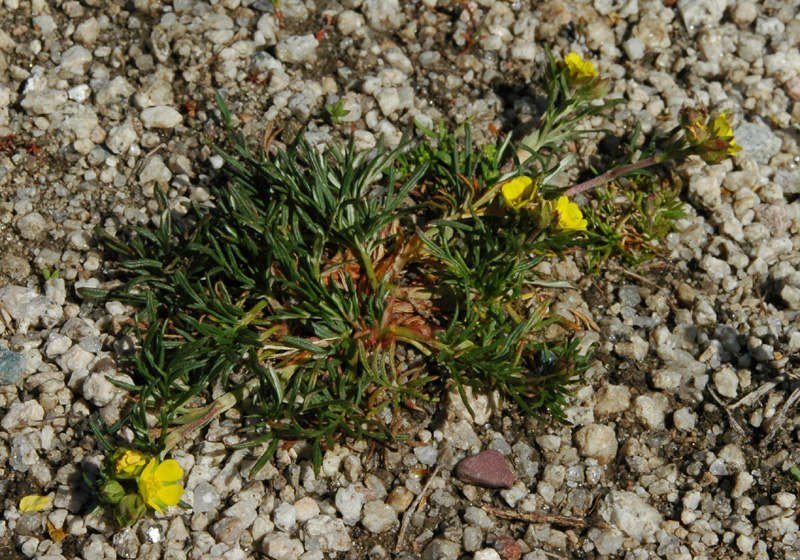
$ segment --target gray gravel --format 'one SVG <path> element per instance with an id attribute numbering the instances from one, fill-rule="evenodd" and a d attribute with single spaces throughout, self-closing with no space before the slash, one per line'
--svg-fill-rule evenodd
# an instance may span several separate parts
<path id="1" fill-rule="evenodd" d="M 791 405 L 800 348 L 800 149 L 800 3 L 796 0 L 677 0 L 554 0 L 540 3 L 480 0 L 463 5 L 445 1 L 347 0 L 332 2 L 281 0 L 286 28 L 281 28 L 268 0 L 81 1 L 2 0 L 0 15 L 0 380 L 11 384 L 0 386 L 0 550 L 9 557 L 98 560 L 119 558 L 316 560 L 325 558 L 542 559 L 557 556 L 648 558 L 799 558 L 800 532 L 795 518 L 797 483 L 787 471 L 799 461 L 796 407 Z M 533 124 L 541 101 L 529 83 L 540 84 L 546 41 L 559 53 L 580 52 L 613 80 L 611 95 L 627 101 L 591 124 L 625 135 L 639 121 L 644 132 L 673 127 L 680 105 L 694 98 L 733 117 L 736 140 L 745 149 L 732 161 L 683 169 L 687 216 L 666 240 L 664 257 L 638 271 L 647 282 L 613 269 L 598 277 L 585 277 L 579 258 L 545 264 L 542 271 L 581 287 L 557 293 L 554 309 L 570 317 L 575 309 L 601 326 L 584 334 L 584 344 L 597 343 L 597 359 L 569 403 L 570 426 L 544 425 L 485 395 L 471 395 L 474 421 L 454 397 L 442 422 L 414 426 L 415 445 L 375 455 L 364 446 L 338 447 L 325 453 L 320 480 L 315 479 L 306 445 L 285 449 L 251 481 L 246 474 L 261 450 L 232 450 L 241 418 L 234 412 L 210 426 L 204 441 L 188 442 L 174 453 L 186 473 L 186 511 L 175 509 L 120 532 L 109 517 L 91 515 L 80 472 L 96 469 L 103 457 L 86 428 L 90 414 L 115 423 L 128 396 L 106 378 L 132 382 L 115 361 L 134 345 L 119 333 L 133 310 L 117 301 L 99 305 L 81 300 L 75 287 L 107 285 L 106 263 L 91 230 L 100 223 L 110 231 L 156 222 L 155 183 L 165 186 L 173 209 L 184 214 L 190 202 L 205 203 L 221 159 L 213 157 L 205 139 L 223 140 L 213 91 L 225 95 L 238 130 L 259 138 L 269 120 L 295 131 L 308 124 L 307 138 L 319 146 L 356 127 L 356 144 L 369 150 L 381 135 L 393 146 L 414 120 L 430 128 L 441 118 L 451 126 L 471 120 L 477 141 L 490 137 L 489 124 L 507 132 Z M 511 488 L 490 491 L 462 483 L 451 475 L 458 460 L 488 448 L 505 454 L 517 479 Z M 591 510 L 610 525 L 606 528 L 570 529 L 557 525 L 507 521 L 486 513 L 481 504 L 583 517 Z M 407 530 L 404 554 L 393 556 L 398 526 L 447 449 L 444 463 Z M 20 497 L 35 493 L 50 495 L 53 503 L 41 513 L 17 511 Z M 326 123 L 324 107 L 340 100 L 349 112 L 338 126 Z M 588 164 L 603 147 L 591 140 L 577 152 Z M 70 533 L 64 542 L 53 542 L 46 523 Z"/>

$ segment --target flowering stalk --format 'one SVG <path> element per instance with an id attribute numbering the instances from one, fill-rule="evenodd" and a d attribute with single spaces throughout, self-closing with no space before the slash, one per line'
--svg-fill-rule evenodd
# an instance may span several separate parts
<path id="1" fill-rule="evenodd" d="M 717 164 L 725 159 L 736 155 L 741 149 L 736 142 L 725 112 L 713 119 L 709 118 L 707 109 L 702 104 L 699 108 L 683 107 L 679 115 L 680 125 L 674 132 L 683 131 L 683 137 L 674 141 L 661 153 L 650 156 L 637 162 L 614 168 L 599 176 L 570 188 L 564 193 L 567 197 L 598 187 L 624 175 L 671 159 L 675 160 L 684 159 L 692 155 L 698 156 L 709 164 Z"/>
<path id="2" fill-rule="evenodd" d="M 628 173 L 654 165 L 670 159 L 666 153 L 661 153 L 649 157 L 634 163 L 629 164 L 612 169 L 599 176 L 574 186 L 565 191 L 565 196 L 570 197 L 585 191 L 601 186 L 614 180 Z"/>

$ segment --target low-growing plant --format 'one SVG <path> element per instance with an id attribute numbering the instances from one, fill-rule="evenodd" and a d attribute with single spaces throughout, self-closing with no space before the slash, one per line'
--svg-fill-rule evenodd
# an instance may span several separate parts
<path id="1" fill-rule="evenodd" d="M 42 271 L 42 275 L 45 281 L 52 279 L 55 279 L 60 278 L 60 271 L 58 270 L 53 270 L 52 272 L 47 268 L 43 268 Z"/>
<path id="2" fill-rule="evenodd" d="M 578 350 L 577 324 L 552 312 L 542 291 L 571 285 L 541 278 L 536 265 L 586 244 L 597 221 L 617 219 L 601 198 L 599 210 L 584 215 L 571 196 L 608 183 L 645 186 L 638 177 L 648 166 L 698 153 L 710 161 L 736 147 L 724 116 L 707 122 L 703 109 L 682 116 L 682 124 L 642 157 L 633 150 L 625 163 L 566 191 L 553 186 L 552 179 L 575 161 L 563 145 L 599 131 L 577 128 L 589 117 L 602 115 L 621 100 L 601 101 L 609 85 L 591 64 L 573 53 L 560 62 L 548 53 L 549 103 L 538 128 L 516 145 L 505 136 L 488 145 L 475 146 L 469 125 L 454 131 L 421 129 L 424 138 L 415 143 L 407 137 L 393 150 L 380 143 L 372 152 L 358 151 L 353 140 L 317 151 L 300 136 L 283 149 L 270 150 L 262 144 L 254 150 L 232 124 L 224 99 L 216 97 L 234 152 L 220 151 L 229 180 L 214 187 L 213 206 L 192 206 L 193 223 L 173 219 L 165 193 L 155 190 L 163 210 L 157 230 L 134 226 L 120 239 L 99 228 L 96 233 L 130 276 L 120 291 L 82 290 L 86 297 L 113 298 L 136 304 L 140 310 L 131 328 L 141 345 L 132 363 L 133 384 L 111 381 L 135 394 L 132 406 L 115 426 L 94 429 L 110 453 L 99 488 L 110 481 L 120 484 L 120 454 L 108 440 L 123 425 L 133 430 L 135 446 L 158 464 L 175 445 L 236 405 L 245 417 L 242 447 L 258 447 L 261 454 L 250 471 L 253 475 L 273 456 L 281 440 L 309 440 L 317 470 L 325 449 L 347 438 L 394 442 L 409 437 L 399 429 L 398 415 L 439 401 L 447 391 L 457 392 L 471 412 L 467 390 L 494 391 L 532 416 L 546 411 L 560 422 L 570 388 L 587 366 L 588 356 Z M 141 484 L 116 493 L 131 502 L 119 521 L 127 523 L 144 512 L 143 504 L 170 505 L 178 490 L 158 490 L 176 482 L 170 469 L 143 492 Z M 672 208 L 672 192 L 655 182 L 629 199 L 632 206 L 647 216 L 649 196 L 665 197 L 660 208 Z M 643 246 L 662 234 L 673 215 L 669 209 L 638 225 Z M 212 391 L 225 393 L 212 402 Z"/>
<path id="3" fill-rule="evenodd" d="M 350 113 L 350 111 L 344 108 L 344 101 L 340 99 L 332 105 L 326 105 L 325 108 L 329 119 L 332 125 L 336 125 L 340 124 L 342 118 Z"/>
<path id="4" fill-rule="evenodd" d="M 585 208 L 586 219 L 593 225 L 587 230 L 586 257 L 589 271 L 594 272 L 600 269 L 607 259 L 613 256 L 620 258 L 629 266 L 636 266 L 657 256 L 661 249 L 660 241 L 669 233 L 675 230 L 675 221 L 686 216 L 679 196 L 682 183 L 677 175 L 671 174 L 665 177 L 653 175 L 642 175 L 616 180 L 596 189 L 593 203 Z"/>

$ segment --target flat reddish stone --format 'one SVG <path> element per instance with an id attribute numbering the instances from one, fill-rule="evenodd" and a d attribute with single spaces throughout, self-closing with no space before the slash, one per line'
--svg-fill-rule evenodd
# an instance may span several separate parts
<path id="1" fill-rule="evenodd" d="M 486 488 L 508 488 L 514 485 L 515 478 L 503 454 L 496 450 L 487 450 L 463 459 L 457 466 L 455 472 L 457 478 L 464 482 Z"/>

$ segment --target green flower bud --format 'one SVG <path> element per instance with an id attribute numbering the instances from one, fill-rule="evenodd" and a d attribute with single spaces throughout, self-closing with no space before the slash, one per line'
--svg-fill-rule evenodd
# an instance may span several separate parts
<path id="1" fill-rule="evenodd" d="M 588 86 L 588 91 L 592 98 L 597 99 L 603 98 L 607 95 L 610 88 L 610 80 L 607 78 L 595 78 Z"/>
<path id="2" fill-rule="evenodd" d="M 146 512 L 146 507 L 144 502 L 139 494 L 130 494 L 123 497 L 117 504 L 115 510 L 115 518 L 121 527 L 127 527 L 132 525 L 142 517 Z"/>
<path id="3" fill-rule="evenodd" d="M 539 229 L 546 229 L 552 224 L 554 216 L 554 210 L 551 201 L 540 201 L 542 202 L 531 209 L 531 214 L 535 224 Z"/>
<path id="4" fill-rule="evenodd" d="M 117 504 L 124 497 L 126 493 L 120 483 L 114 480 L 108 480 L 100 486 L 100 499 L 105 502 L 111 504 Z"/>

